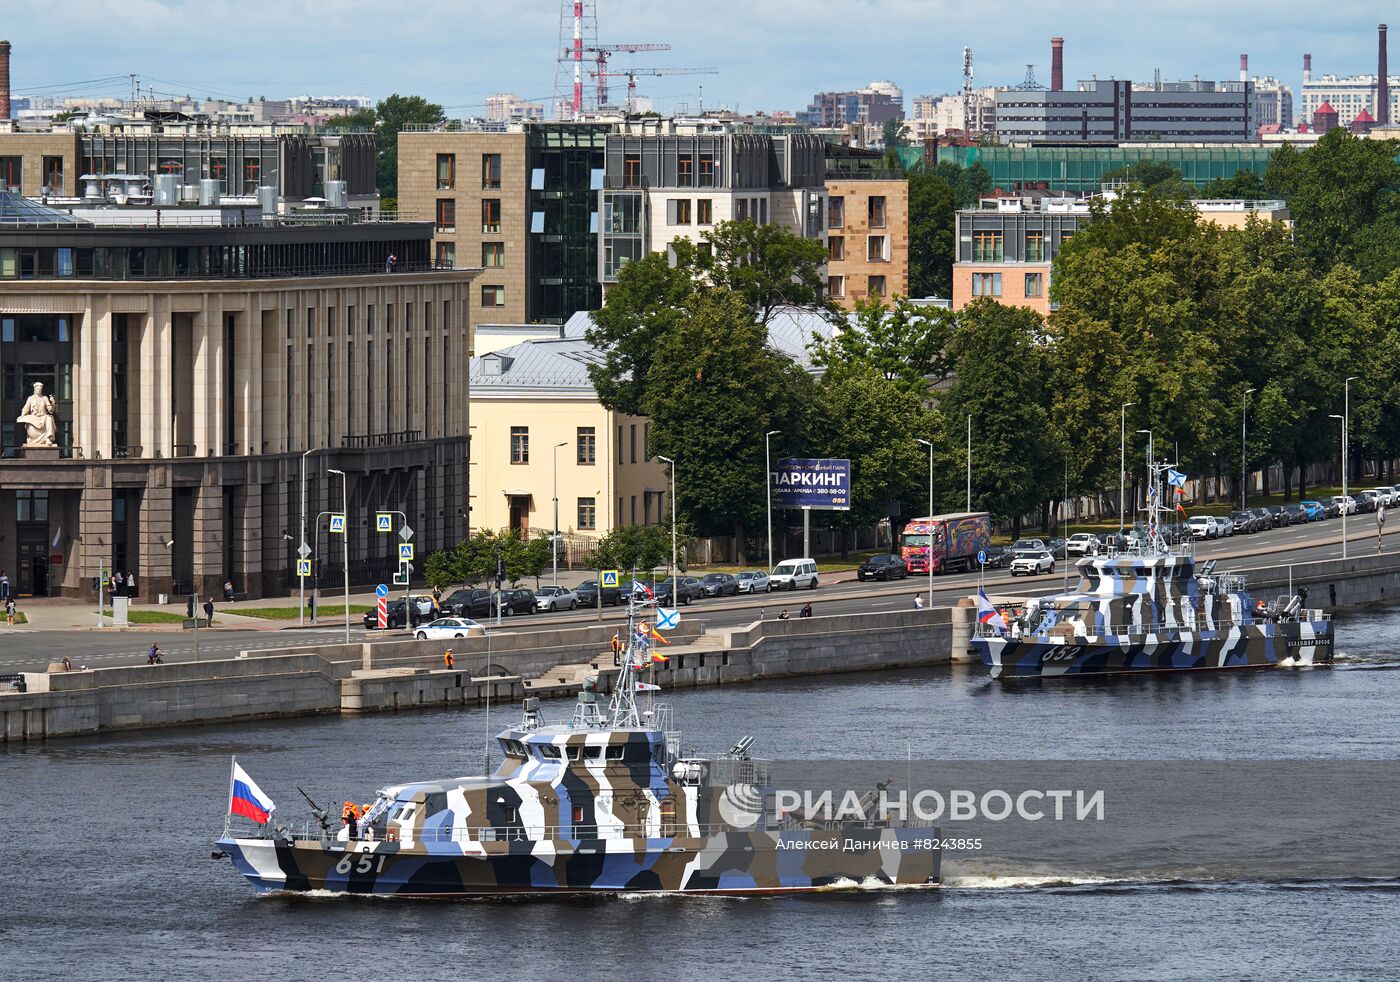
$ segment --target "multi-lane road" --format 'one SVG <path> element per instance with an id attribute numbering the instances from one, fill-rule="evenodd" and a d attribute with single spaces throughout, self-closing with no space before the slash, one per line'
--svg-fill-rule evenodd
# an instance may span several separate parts
<path id="1" fill-rule="evenodd" d="M 154 639 L 167 662 L 194 660 L 193 632 L 96 631 L 28 629 L 0 635 L 0 672 L 38 671 L 66 654 L 76 666 L 95 668 L 145 663 L 146 649 Z M 761 617 L 776 618 L 785 607 L 794 618 L 803 604 L 811 601 L 816 617 L 912 608 L 915 594 L 927 595 L 928 579 L 915 576 L 892 583 L 827 582 L 814 591 L 704 600 L 683 609 L 683 618 L 713 627 L 746 624 Z M 1340 521 L 1328 521 L 1196 544 L 1197 557 L 1219 559 L 1233 571 L 1341 557 Z M 200 659 L 230 658 L 240 652 L 343 641 L 344 627 L 333 626 L 277 631 L 202 630 L 199 637 Z M 1032 596 L 1061 591 L 1073 573 L 1060 563 L 1054 575 L 1012 578 L 1006 570 L 989 571 L 982 583 L 989 594 Z M 604 608 L 601 614 L 591 610 L 506 618 L 499 629 L 491 623 L 490 630 L 516 631 L 590 622 L 618 623 L 624 616 L 621 608 Z M 946 605 L 977 590 L 977 573 L 934 577 L 933 603 Z M 1349 521 L 1351 555 L 1375 555 L 1374 517 L 1363 515 Z M 407 634 L 366 631 L 357 624 L 351 630 L 352 641 L 403 638 Z M 1386 549 L 1400 549 L 1399 528 L 1386 536 Z M 563 583 L 584 578 L 583 574 L 571 574 Z"/>

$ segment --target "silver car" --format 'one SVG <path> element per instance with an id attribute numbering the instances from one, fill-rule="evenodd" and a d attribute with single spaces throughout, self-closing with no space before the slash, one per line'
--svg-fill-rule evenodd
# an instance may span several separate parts
<path id="1" fill-rule="evenodd" d="M 573 591 L 563 586 L 546 586 L 539 589 L 535 594 L 536 609 L 540 611 L 556 611 L 562 609 L 574 610 L 579 606 L 579 596 Z"/>
<path id="2" fill-rule="evenodd" d="M 738 582 L 738 592 L 742 594 L 771 593 L 772 587 L 768 573 L 758 570 L 750 570 L 737 573 L 736 578 Z"/>

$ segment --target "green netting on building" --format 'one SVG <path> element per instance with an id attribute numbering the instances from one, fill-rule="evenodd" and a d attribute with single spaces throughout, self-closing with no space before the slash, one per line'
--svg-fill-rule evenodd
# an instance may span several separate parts
<path id="1" fill-rule="evenodd" d="M 1186 181 L 1200 188 L 1216 178 L 1229 178 L 1242 169 L 1263 175 L 1273 148 L 1260 146 L 1170 147 L 1145 144 L 1140 146 L 1102 147 L 939 147 L 937 160 L 968 168 L 977 162 L 990 173 L 994 187 L 1010 189 L 1017 185 L 1045 183 L 1052 189 L 1079 192 L 1097 192 L 1104 174 L 1143 160 L 1169 164 L 1179 170 Z"/>

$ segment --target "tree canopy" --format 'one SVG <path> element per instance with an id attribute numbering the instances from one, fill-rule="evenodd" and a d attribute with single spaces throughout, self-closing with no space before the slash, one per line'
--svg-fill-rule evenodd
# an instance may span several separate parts
<path id="1" fill-rule="evenodd" d="M 395 93 L 379 101 L 373 109 L 361 109 L 326 123 L 329 128 L 354 129 L 371 129 L 376 136 L 377 154 L 376 181 L 381 198 L 397 198 L 397 145 L 398 133 L 411 124 L 438 126 L 447 121 L 443 107 L 418 96 L 406 96 Z"/>

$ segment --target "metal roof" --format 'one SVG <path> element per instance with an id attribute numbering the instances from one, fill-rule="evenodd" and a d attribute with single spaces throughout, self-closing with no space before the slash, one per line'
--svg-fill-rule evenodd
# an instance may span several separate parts
<path id="1" fill-rule="evenodd" d="M 10 191 L 0 191 L 0 227 L 50 227 L 58 225 L 79 226 L 86 226 L 91 223 L 75 217 L 66 212 L 49 207 Z"/>

